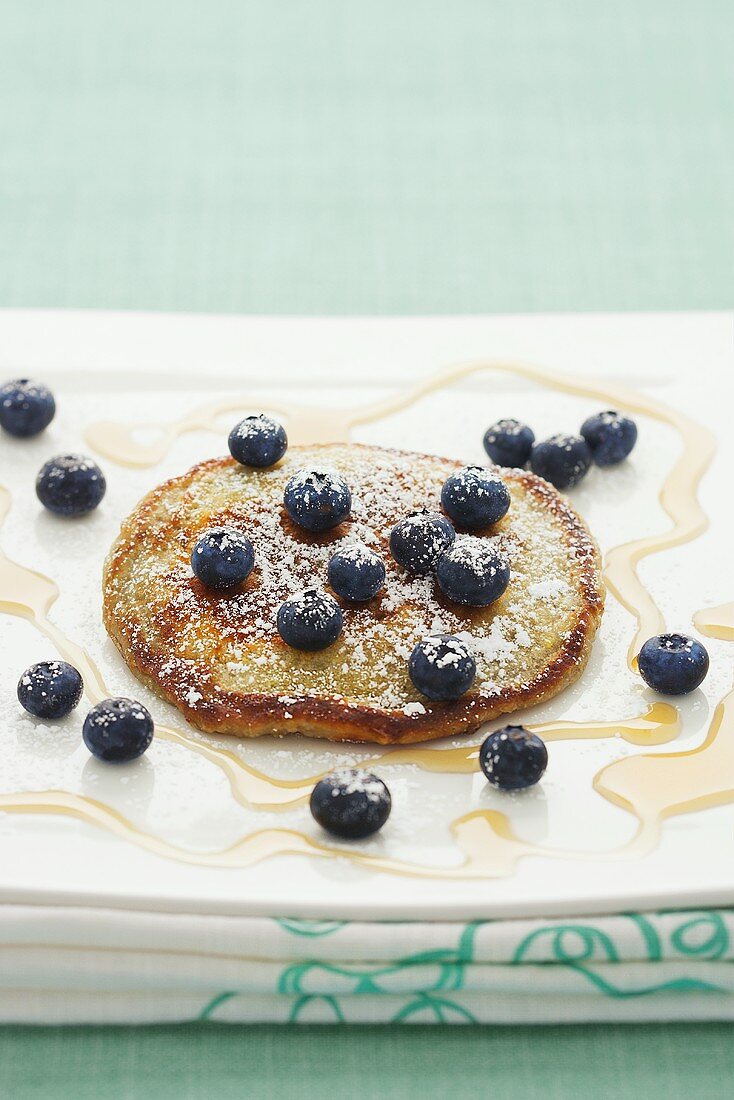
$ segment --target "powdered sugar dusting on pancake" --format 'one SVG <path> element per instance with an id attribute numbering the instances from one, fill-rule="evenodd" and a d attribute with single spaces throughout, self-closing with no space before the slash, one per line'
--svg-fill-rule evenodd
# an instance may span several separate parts
<path id="1" fill-rule="evenodd" d="M 252 470 L 226 460 L 213 460 L 155 490 L 134 512 L 108 562 L 105 585 L 106 617 L 121 648 L 142 654 L 146 667 L 168 695 L 184 701 L 191 713 L 203 713 L 230 694 L 288 697 L 281 714 L 303 699 L 327 699 L 347 706 L 399 712 L 404 719 L 423 720 L 434 706 L 418 694 L 407 675 L 407 658 L 416 643 L 431 633 L 458 634 L 471 643 L 477 662 L 477 679 L 465 702 L 480 708 L 487 700 L 536 681 L 574 631 L 579 615 L 579 576 L 596 553 L 593 544 L 570 543 L 558 510 L 566 507 L 551 489 L 527 492 L 527 476 L 503 470 L 513 499 L 507 516 L 481 537 L 502 552 L 510 563 L 511 579 L 505 594 L 489 608 L 465 608 L 451 603 L 439 592 L 433 575 L 410 577 L 391 559 L 388 544 L 392 526 L 419 507 L 439 512 L 442 481 L 460 464 L 427 456 L 345 445 L 326 448 L 293 448 L 276 468 Z M 282 601 L 307 587 L 327 587 L 327 562 L 336 549 L 360 541 L 380 554 L 388 570 L 384 589 L 365 605 L 342 602 L 345 628 L 337 642 L 322 652 L 303 654 L 285 646 L 274 625 Z M 351 519 L 331 531 L 311 536 L 294 526 L 282 508 L 283 487 L 294 469 L 324 465 L 324 458 L 350 485 L 353 501 Z M 244 531 L 255 547 L 255 569 L 238 592 L 222 594 L 208 591 L 193 577 L 189 562 L 190 548 L 205 528 L 226 524 Z"/>

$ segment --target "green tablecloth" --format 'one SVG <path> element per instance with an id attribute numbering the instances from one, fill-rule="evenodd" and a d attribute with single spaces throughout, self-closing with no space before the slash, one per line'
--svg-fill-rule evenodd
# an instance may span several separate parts
<path id="1" fill-rule="evenodd" d="M 734 302 L 734 10 L 730 0 L 422 0 L 124 0 L 4 0 L 0 22 L 0 304 L 254 312 L 455 312 L 732 307 Z M 730 1025 L 525 1030 L 184 1028 L 0 1031 L 0 1095 L 15 1098 L 255 1098 L 471 1096 L 565 1098 L 571 1096 L 728 1097 L 734 1063 Z"/>
<path id="2" fill-rule="evenodd" d="M 388 1028 L 246 1028 L 202 1025 L 197 1028 L 102 1029 L 68 1033 L 55 1029 L 0 1031 L 0 1094 L 7 1100 L 196 1100 L 395 1100 L 463 1098 L 474 1100 L 581 1100 L 600 1098 L 651 1100 L 714 1100 L 730 1098 L 732 1087 L 732 1026 L 720 1024 L 631 1027 L 618 1026 L 532 1029 L 422 1028 L 395 1030 Z"/>

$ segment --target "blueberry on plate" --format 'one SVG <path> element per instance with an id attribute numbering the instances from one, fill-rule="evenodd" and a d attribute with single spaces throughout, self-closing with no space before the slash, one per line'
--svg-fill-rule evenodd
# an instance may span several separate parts
<path id="1" fill-rule="evenodd" d="M 535 436 L 529 426 L 513 418 L 506 418 L 498 421 L 487 429 L 483 441 L 485 450 L 494 463 L 501 466 L 516 468 L 524 468 L 530 456 Z"/>
<path id="2" fill-rule="evenodd" d="M 613 410 L 607 410 L 587 418 L 581 426 L 580 433 L 588 445 L 597 466 L 604 467 L 620 463 L 630 454 L 637 440 L 638 431 L 634 421 Z"/>
<path id="3" fill-rule="evenodd" d="M 444 483 L 441 493 L 441 503 L 446 513 L 456 523 L 471 530 L 483 528 L 497 522 L 508 512 L 510 505 L 510 493 L 505 483 L 497 473 L 480 466 L 467 466 L 455 472 Z"/>
<path id="4" fill-rule="evenodd" d="M 36 480 L 36 494 L 43 506 L 55 514 L 66 517 L 75 517 L 83 515 L 95 509 L 104 497 L 106 490 L 106 480 L 99 466 L 92 460 L 83 456 L 72 454 L 53 457 L 41 467 Z"/>
<path id="5" fill-rule="evenodd" d="M 79 703 L 83 690 L 83 680 L 76 668 L 66 662 L 58 660 L 40 662 L 29 667 L 20 678 L 17 687 L 17 696 L 22 707 L 33 716 L 43 719 L 60 719 L 70 713 Z"/>
<path id="6" fill-rule="evenodd" d="M 318 651 L 331 645 L 340 635 L 343 625 L 343 613 L 337 602 L 326 592 L 312 588 L 296 594 L 285 601 L 280 607 L 277 614 L 277 629 L 284 642 L 294 648 L 305 651 Z"/>
<path id="7" fill-rule="evenodd" d="M 530 460 L 531 469 L 537 475 L 548 481 L 560 490 L 571 488 L 583 479 L 592 464 L 592 455 L 589 447 L 583 437 L 559 433 L 535 445 L 532 450 Z"/>
<path id="8" fill-rule="evenodd" d="M 110 763 L 126 763 L 140 757 L 149 747 L 153 738 L 154 724 L 149 711 L 139 702 L 126 698 L 112 698 L 101 701 L 88 712 L 83 725 L 83 740 L 90 752 L 97 758 Z"/>
<path id="9" fill-rule="evenodd" d="M 450 521 L 439 513 L 422 509 L 409 514 L 393 527 L 390 537 L 390 551 L 397 564 L 409 572 L 418 575 L 425 574 L 431 571 L 439 557 L 455 539 L 455 531 Z"/>
<path id="10" fill-rule="evenodd" d="M 272 466 L 281 459 L 286 452 L 288 444 L 286 432 L 280 423 L 265 414 L 250 415 L 240 421 L 229 434 L 228 443 L 230 453 L 235 460 L 246 466 L 263 468 Z"/>
<path id="11" fill-rule="evenodd" d="M 453 543 L 438 560 L 436 567 L 436 577 L 439 587 L 446 597 L 455 602 L 469 606 L 484 607 L 494 602 L 505 592 L 510 580 L 510 568 L 503 554 L 493 546 L 492 541 L 472 536 L 461 536 Z"/>
<path id="12" fill-rule="evenodd" d="M 491 785 L 501 790 L 518 790 L 530 787 L 537 783 L 545 772 L 548 761 L 548 754 L 545 744 L 537 735 L 518 725 L 508 725 L 490 734 L 480 747 L 479 760 L 482 771 Z"/>
<path id="13" fill-rule="evenodd" d="M 664 695 L 679 695 L 691 693 L 704 681 L 709 669 L 709 656 L 705 647 L 694 638 L 678 633 L 666 633 L 648 639 L 642 647 L 638 656 L 638 666 L 640 674 L 647 685 L 654 690 Z"/>
<path id="14" fill-rule="evenodd" d="M 254 566 L 254 550 L 251 542 L 244 534 L 232 527 L 218 527 L 206 531 L 196 542 L 191 555 L 191 566 L 196 577 L 209 588 L 220 590 L 229 589 L 241 583 L 248 577 Z"/>
<path id="15" fill-rule="evenodd" d="M 378 554 L 361 543 L 351 543 L 339 548 L 330 559 L 328 566 L 328 581 L 334 591 L 345 600 L 363 602 L 372 599 L 384 585 L 386 574 L 385 566 Z"/>
<path id="16" fill-rule="evenodd" d="M 412 683 L 421 694 L 435 701 L 446 701 L 458 699 L 469 690 L 476 676 L 476 661 L 467 644 L 460 638 L 446 634 L 437 634 L 425 638 L 416 645 L 409 658 L 408 671 Z"/>
<path id="17" fill-rule="evenodd" d="M 391 797 L 388 787 L 379 777 L 363 769 L 341 768 L 320 779 L 313 789 L 310 800 L 311 813 L 320 826 L 332 834 L 343 839 L 353 840 L 365 838 L 377 832 L 386 822 L 391 811 Z"/>
<path id="18" fill-rule="evenodd" d="M 309 532 L 318 533 L 334 528 L 348 518 L 351 510 L 351 492 L 345 480 L 338 474 L 329 470 L 302 469 L 292 475 L 285 486 L 284 503 L 287 513 L 295 523 Z"/>
<path id="19" fill-rule="evenodd" d="M 56 408 L 53 394 L 46 386 L 29 379 L 18 379 L 5 383 L 0 389 L 0 427 L 13 436 L 21 438 L 33 437 L 43 431 L 53 419 Z"/>

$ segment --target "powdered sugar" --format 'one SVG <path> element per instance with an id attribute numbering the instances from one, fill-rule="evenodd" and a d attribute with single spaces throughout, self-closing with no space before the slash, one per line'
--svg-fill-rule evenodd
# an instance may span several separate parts
<path id="1" fill-rule="evenodd" d="M 553 577 L 532 583 L 528 586 L 529 595 L 534 598 L 541 599 L 550 599 L 561 594 L 568 589 L 568 585 L 566 581 L 558 577 Z"/>
<path id="2" fill-rule="evenodd" d="M 384 803 L 388 797 L 384 782 L 372 773 L 362 769 L 343 767 L 331 772 L 327 780 L 332 786 L 331 795 L 335 797 L 342 795 L 363 794 L 371 803 Z"/>
<path id="3" fill-rule="evenodd" d="M 344 446 L 328 449 L 328 467 L 323 466 L 323 449 L 292 449 L 277 468 L 253 470 L 226 463 L 204 463 L 190 483 L 167 488 L 153 507 L 137 513 L 129 540 L 118 552 L 120 569 L 108 577 L 108 599 L 131 644 L 164 656 L 157 673 L 166 687 L 193 708 L 205 710 L 207 698 L 222 692 L 263 693 L 280 697 L 284 708 L 316 695 L 416 715 L 424 704 L 407 675 L 407 661 L 416 643 L 432 633 L 449 633 L 470 639 L 477 661 L 477 681 L 471 693 L 487 694 L 531 680 L 546 664 L 548 653 L 573 626 L 577 594 L 569 579 L 579 567 L 547 505 L 507 477 L 513 497 L 510 511 L 489 536 L 460 538 L 458 545 L 482 544 L 507 558 L 513 575 L 505 595 L 488 609 L 463 608 L 446 600 L 437 589 L 433 575 L 409 576 L 389 556 L 389 535 L 396 521 L 421 508 L 438 512 L 441 486 L 456 464 L 428 457 Z M 385 588 L 366 605 L 344 607 L 343 633 L 330 648 L 314 655 L 289 650 L 276 634 L 275 619 L 280 604 L 308 587 L 325 587 L 328 561 L 336 548 L 348 552 L 358 541 L 376 550 L 387 565 Z M 283 486 L 293 472 L 312 463 L 341 475 L 352 489 L 352 517 L 332 531 L 308 536 L 293 525 L 282 509 Z M 187 557 L 201 530 L 218 524 L 234 526 L 252 539 L 256 568 L 239 591 L 223 594 L 208 592 L 192 578 Z M 553 595 L 552 619 L 544 604 Z"/>

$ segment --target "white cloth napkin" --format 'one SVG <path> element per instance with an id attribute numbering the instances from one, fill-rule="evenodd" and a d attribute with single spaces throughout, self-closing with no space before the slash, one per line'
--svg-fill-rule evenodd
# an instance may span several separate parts
<path id="1" fill-rule="evenodd" d="M 592 1020 L 734 1019 L 734 912 L 726 910 L 683 911 L 555 920 L 519 920 L 460 922 L 355 922 L 204 916 L 111 909 L 6 905 L 0 908 L 0 1023 L 122 1023 L 206 1020 L 237 1022 L 455 1022 L 460 1023 L 573 1022 Z"/>

